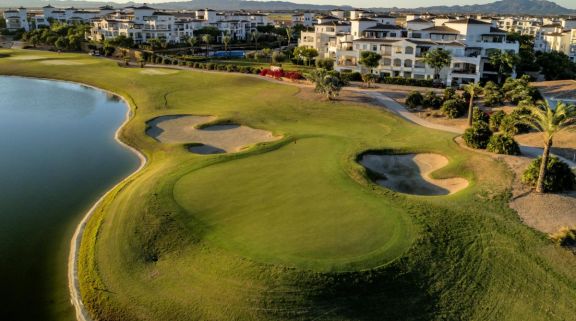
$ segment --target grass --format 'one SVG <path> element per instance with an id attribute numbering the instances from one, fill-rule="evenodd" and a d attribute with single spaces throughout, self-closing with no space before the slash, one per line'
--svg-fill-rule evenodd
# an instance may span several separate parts
<path id="1" fill-rule="evenodd" d="M 166 76 L 143 75 L 139 69 L 118 68 L 114 62 L 80 55 L 1 50 L 12 55 L 41 55 L 47 58 L 97 62 L 78 66 L 49 66 L 36 61 L 0 59 L 0 74 L 43 77 L 78 81 L 120 93 L 133 104 L 133 119 L 122 131 L 121 138 L 144 153 L 150 161 L 144 170 L 111 193 L 89 223 L 82 243 L 80 269 L 81 287 L 85 303 L 97 319 L 116 320 L 571 320 L 576 310 L 576 258 L 569 252 L 553 245 L 547 237 L 523 225 L 507 205 L 511 175 L 504 165 L 486 156 L 460 149 L 452 140 L 454 136 L 414 126 L 382 110 L 361 105 L 327 102 L 299 93 L 298 89 L 239 75 L 182 71 Z M 182 145 L 160 144 L 144 134 L 147 119 L 169 114 L 209 115 L 285 135 L 285 139 L 231 155 L 200 156 L 188 153 Z M 393 193 L 371 183 L 362 167 L 355 162 L 356 156 L 366 150 L 385 150 L 397 152 L 435 152 L 449 157 L 451 164 L 433 174 L 437 178 L 459 175 L 472 181 L 470 187 L 457 194 L 440 197 L 418 197 Z"/>

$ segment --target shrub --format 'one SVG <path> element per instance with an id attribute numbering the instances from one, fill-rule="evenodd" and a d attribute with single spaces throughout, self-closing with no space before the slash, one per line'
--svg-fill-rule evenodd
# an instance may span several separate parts
<path id="1" fill-rule="evenodd" d="M 335 61 L 333 59 L 329 58 L 317 58 L 315 63 L 317 68 L 321 68 L 329 71 L 332 70 L 333 70 L 334 64 Z"/>
<path id="2" fill-rule="evenodd" d="M 425 107 L 433 108 L 434 109 L 438 109 L 441 107 L 442 103 L 442 98 L 437 95 L 436 94 L 436 93 L 432 91 L 427 91 L 423 97 L 423 100 L 422 105 Z"/>
<path id="3" fill-rule="evenodd" d="M 490 139 L 487 146 L 487 151 L 498 154 L 513 155 L 520 155 L 520 150 L 519 146 L 515 140 L 511 136 L 504 134 L 494 134 Z"/>
<path id="4" fill-rule="evenodd" d="M 216 70 L 223 71 L 227 71 L 227 65 L 223 64 L 218 64 L 216 68 L 218 69 Z"/>
<path id="5" fill-rule="evenodd" d="M 361 73 L 357 72 L 345 72 L 345 71 L 341 73 L 341 78 L 346 81 L 349 82 L 355 81 L 356 82 L 362 81 L 362 77 Z"/>
<path id="6" fill-rule="evenodd" d="M 236 65 L 227 65 L 226 68 L 227 71 L 230 72 L 236 72 L 238 69 Z"/>
<path id="7" fill-rule="evenodd" d="M 284 73 L 284 77 L 289 79 L 292 80 L 299 80 L 303 79 L 303 75 L 299 72 L 295 71 L 289 71 L 291 72 L 286 72 Z"/>
<path id="8" fill-rule="evenodd" d="M 444 101 L 452 100 L 456 98 L 457 98 L 457 94 L 455 89 L 450 87 L 449 87 L 444 90 L 443 97 Z"/>
<path id="9" fill-rule="evenodd" d="M 385 84 L 404 85 L 410 86 L 427 87 L 434 87 L 433 80 L 419 79 L 397 77 L 383 77 L 380 81 Z"/>
<path id="10" fill-rule="evenodd" d="M 530 114 L 530 110 L 526 108 L 520 107 L 516 107 L 513 112 L 505 116 L 502 120 L 500 126 L 500 131 L 508 134 L 513 136 L 517 134 L 528 133 L 530 130 L 530 126 L 521 122 L 522 116 Z"/>
<path id="11" fill-rule="evenodd" d="M 487 146 L 492 134 L 487 123 L 483 122 L 477 122 L 471 127 L 466 130 L 463 136 L 463 138 L 467 146 L 477 149 L 485 149 Z"/>
<path id="12" fill-rule="evenodd" d="M 544 190 L 547 192 L 559 192 L 573 189 L 576 184 L 576 177 L 568 165 L 556 157 L 551 156 L 547 165 L 547 173 L 544 182 Z M 541 156 L 531 162 L 528 168 L 524 173 L 522 177 L 522 182 L 530 186 L 535 187 L 538 179 L 541 162 Z"/>
<path id="13" fill-rule="evenodd" d="M 474 123 L 481 122 L 489 123 L 490 117 L 487 113 L 481 110 L 477 107 L 474 107 L 473 110 L 473 121 Z"/>
<path id="14" fill-rule="evenodd" d="M 451 119 L 458 118 L 464 115 L 466 110 L 466 104 L 460 99 L 452 99 L 444 102 L 441 108 L 441 112 L 447 117 Z"/>
<path id="15" fill-rule="evenodd" d="M 499 131 L 503 120 L 506 116 L 505 112 L 500 110 L 495 112 L 490 115 L 489 126 L 492 131 L 495 132 Z"/>
<path id="16" fill-rule="evenodd" d="M 275 51 L 272 55 L 272 62 L 275 63 L 281 63 L 285 61 L 286 60 L 286 56 L 285 54 L 281 52 Z"/>
<path id="17" fill-rule="evenodd" d="M 260 74 L 261 70 L 258 68 L 253 68 L 252 73 L 253 74 L 257 75 Z"/>
<path id="18" fill-rule="evenodd" d="M 490 81 L 488 82 L 487 82 L 483 89 L 484 99 L 484 104 L 487 106 L 494 106 L 501 105 L 504 99 L 504 96 L 500 90 L 500 88 L 494 82 Z"/>
<path id="19" fill-rule="evenodd" d="M 213 63 L 208 63 L 205 65 L 205 69 L 210 70 L 214 70 L 215 68 L 215 64 Z"/>
<path id="20" fill-rule="evenodd" d="M 417 91 L 413 91 L 407 96 L 406 101 L 406 105 L 412 108 L 415 108 L 422 105 L 423 103 L 424 98 L 421 93 Z"/>

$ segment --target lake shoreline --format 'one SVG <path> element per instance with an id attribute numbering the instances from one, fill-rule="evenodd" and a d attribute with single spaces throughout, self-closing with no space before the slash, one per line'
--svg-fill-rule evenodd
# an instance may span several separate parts
<path id="1" fill-rule="evenodd" d="M 126 106 L 125 120 L 118 128 L 115 132 L 114 139 L 118 144 L 132 152 L 139 158 L 140 164 L 138 168 L 116 184 L 102 195 L 92 206 L 82 218 L 75 229 L 74 234 L 70 242 L 70 248 L 68 262 L 68 283 L 70 295 L 70 300 L 76 312 L 76 319 L 80 321 L 93 321 L 82 301 L 78 275 L 78 267 L 79 251 L 86 225 L 92 217 L 95 211 L 101 204 L 104 199 L 115 189 L 129 179 L 140 172 L 146 165 L 148 161 L 144 154 L 135 148 L 129 145 L 120 139 L 120 134 L 125 125 L 131 121 L 133 117 L 133 110 L 136 110 L 135 106 L 126 98 L 120 94 L 85 83 L 73 81 L 40 77 L 15 76 L 11 75 L 1 75 L 5 77 L 10 77 L 23 78 L 52 81 L 68 83 L 87 87 L 102 92 L 113 95 L 121 99 Z"/>

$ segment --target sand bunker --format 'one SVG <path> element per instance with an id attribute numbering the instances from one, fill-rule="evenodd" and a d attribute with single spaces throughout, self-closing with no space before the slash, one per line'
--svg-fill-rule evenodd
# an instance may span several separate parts
<path id="1" fill-rule="evenodd" d="M 163 69 L 155 68 L 148 68 L 140 71 L 141 74 L 150 75 L 170 75 L 178 73 L 178 70 Z"/>
<path id="2" fill-rule="evenodd" d="M 426 154 L 388 155 L 366 154 L 362 156 L 360 163 L 369 170 L 377 177 L 376 182 L 380 185 L 401 193 L 420 195 L 446 195 L 455 193 L 465 188 L 469 185 L 468 181 L 462 178 L 434 179 L 429 176 L 432 172 L 446 166 L 449 162 L 447 158 L 441 155 L 425 153 Z"/>
<path id="3" fill-rule="evenodd" d="M 42 56 L 28 55 L 20 55 L 16 56 L 13 56 L 6 59 L 15 60 L 38 60 L 47 58 Z"/>
<path id="4" fill-rule="evenodd" d="M 233 124 L 219 125 L 214 125 L 199 129 L 199 125 L 208 123 L 217 119 L 213 117 L 181 115 L 179 116 L 166 116 L 160 117 L 148 122 L 149 127 L 147 134 L 161 142 L 170 143 L 188 144 L 188 150 L 197 154 L 214 154 L 236 152 L 240 151 L 250 146 L 258 143 L 274 141 L 281 138 L 267 131 Z"/>

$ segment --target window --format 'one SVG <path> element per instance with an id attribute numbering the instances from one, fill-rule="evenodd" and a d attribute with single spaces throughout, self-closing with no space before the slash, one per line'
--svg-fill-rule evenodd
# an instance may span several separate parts
<path id="1" fill-rule="evenodd" d="M 405 54 L 413 54 L 414 52 L 414 48 L 412 47 L 406 47 L 405 50 Z"/>
<path id="2" fill-rule="evenodd" d="M 422 34 L 420 33 L 413 33 L 412 36 L 412 38 L 422 38 Z"/>
<path id="3" fill-rule="evenodd" d="M 412 67 L 413 63 L 412 64 L 412 60 L 408 59 L 404 61 L 404 67 Z"/>
<path id="4" fill-rule="evenodd" d="M 372 51 L 378 51 L 377 45 L 372 45 Z"/>
<path id="5" fill-rule="evenodd" d="M 389 58 L 383 58 L 382 63 L 383 66 L 390 66 L 391 64 L 391 59 Z"/>
<path id="6" fill-rule="evenodd" d="M 399 67 L 401 66 L 401 59 L 396 58 L 395 60 L 394 58 L 394 66 Z"/>
<path id="7" fill-rule="evenodd" d="M 389 33 L 389 37 L 396 37 L 396 33 Z"/>

